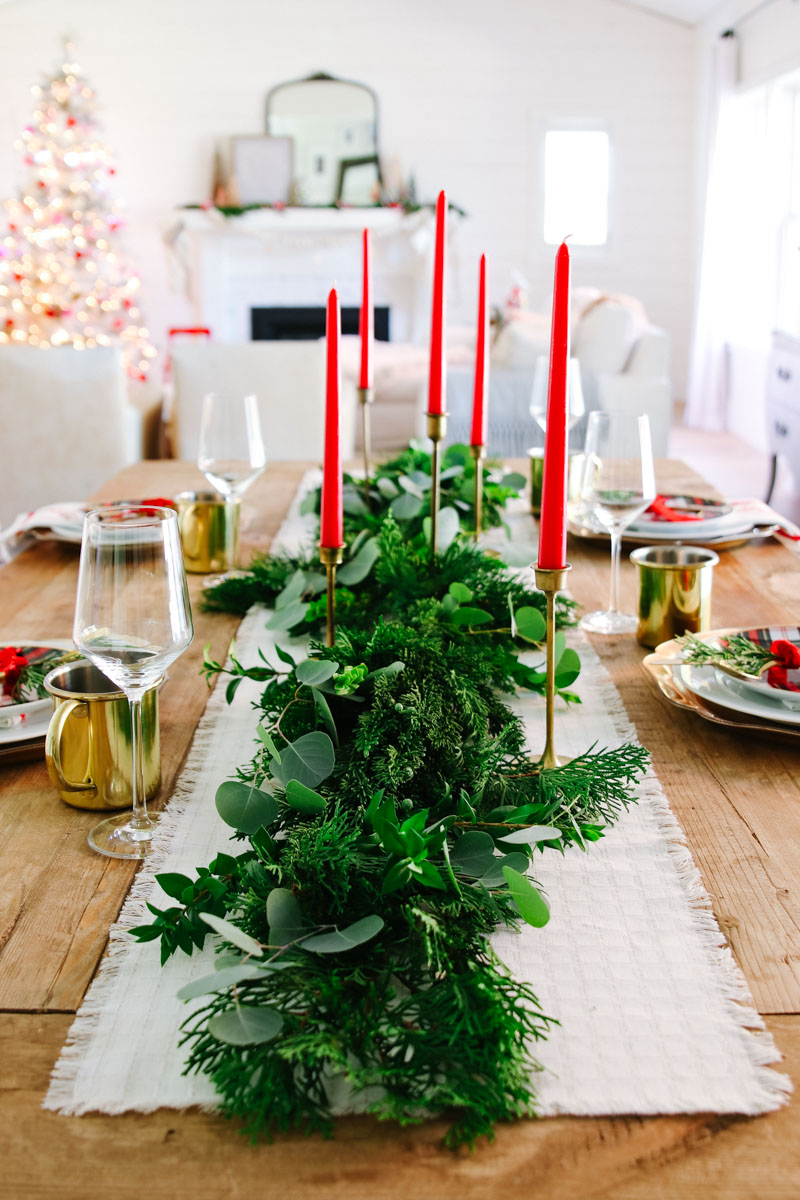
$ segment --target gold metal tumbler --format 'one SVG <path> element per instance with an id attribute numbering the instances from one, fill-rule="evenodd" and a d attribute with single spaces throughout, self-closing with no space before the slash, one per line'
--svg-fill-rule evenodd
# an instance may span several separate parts
<path id="1" fill-rule="evenodd" d="M 227 503 L 217 492 L 190 492 L 179 493 L 174 499 L 177 511 L 183 549 L 185 569 L 190 573 L 203 573 L 232 570 L 238 558 L 238 543 L 241 503 L 239 499 Z M 229 523 L 233 523 L 232 540 L 234 548 L 233 561 L 228 561 L 227 542 Z"/>
<path id="2" fill-rule="evenodd" d="M 638 600 L 638 618 L 637 639 L 641 644 L 651 648 L 687 632 L 697 633 L 711 628 L 711 600 L 713 569 L 720 559 L 713 550 L 688 546 L 641 547 L 629 555 L 637 570 Z"/>
<path id="3" fill-rule="evenodd" d="M 94 666 L 84 659 L 54 668 L 44 680 L 44 686 L 53 699 L 54 710 L 46 736 L 45 752 L 48 774 L 65 802 L 77 809 L 110 810 L 130 807 L 132 803 L 132 759 L 130 707 L 124 693 Z M 152 799 L 158 791 L 161 781 L 158 694 L 163 678 L 144 694 L 142 702 L 142 746 L 144 779 L 147 799 Z"/>
<path id="4" fill-rule="evenodd" d="M 541 511 L 541 503 L 544 469 L 544 449 L 539 447 L 529 449 L 528 453 L 530 461 L 530 510 L 533 515 L 539 516 Z M 568 502 L 576 500 L 580 494 L 584 457 L 583 451 L 569 455 L 568 464 L 568 490 L 567 494 Z"/>

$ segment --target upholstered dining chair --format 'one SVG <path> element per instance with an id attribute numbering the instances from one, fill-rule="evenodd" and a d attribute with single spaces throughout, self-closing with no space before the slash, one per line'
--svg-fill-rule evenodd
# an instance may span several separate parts
<path id="1" fill-rule="evenodd" d="M 127 402 L 126 380 L 118 348 L 107 347 L 79 350 L 70 346 L 45 349 L 23 345 L 4 345 L 0 347 L 0 439 L 3 449 L 2 488 L 0 492 L 0 526 L 7 526 L 17 514 L 55 502 L 82 500 L 118 470 L 141 457 L 141 414 Z"/>
<path id="2" fill-rule="evenodd" d="M 323 446 L 325 399 L 325 345 L 323 341 L 262 341 L 240 344 L 229 344 L 194 341 L 175 345 L 172 354 L 173 392 L 167 417 L 170 443 L 175 457 L 192 461 L 196 459 L 203 396 L 209 392 L 257 395 L 263 435 L 268 460 L 321 460 Z M 356 397 L 353 384 L 344 379 L 342 387 L 341 418 L 342 455 L 345 460 L 353 457 Z"/>

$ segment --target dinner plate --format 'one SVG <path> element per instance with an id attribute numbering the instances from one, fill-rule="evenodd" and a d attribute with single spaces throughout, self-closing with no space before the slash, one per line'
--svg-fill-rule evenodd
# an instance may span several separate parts
<path id="1" fill-rule="evenodd" d="M 37 734 L 28 732 L 32 727 L 40 732 L 41 718 L 45 717 L 45 731 L 53 703 L 48 696 L 40 697 L 32 693 L 23 696 L 18 702 L 0 703 L 0 743 L 28 738 Z M 48 645 L 21 645 L 17 643 L 8 643 L 15 645 L 30 663 L 46 664 L 48 658 L 52 658 L 52 666 L 57 665 L 58 661 L 68 652 L 63 649 Z"/>
<path id="2" fill-rule="evenodd" d="M 737 735 L 743 731 L 756 734 L 762 738 L 795 745 L 800 744 L 800 727 L 768 721 L 729 709 L 719 707 L 691 691 L 683 684 L 679 675 L 681 647 L 673 640 L 657 646 L 656 651 L 643 658 L 642 666 L 650 678 L 654 680 L 662 695 L 670 705 L 691 713 L 712 724 L 736 730 Z"/>
<path id="3" fill-rule="evenodd" d="M 39 702 L 39 706 L 36 711 L 28 716 L 19 724 L 11 726 L 0 726 L 0 746 L 9 748 L 37 738 L 43 738 L 46 733 L 53 710 L 52 702 L 49 698 Z"/>
<path id="4" fill-rule="evenodd" d="M 696 518 L 684 521 L 666 521 L 656 513 L 648 510 L 638 515 L 628 528 L 632 531 L 646 533 L 667 532 L 671 529 L 681 533 L 711 534 L 726 530 L 730 527 L 738 528 L 741 524 L 741 520 L 728 504 L 685 495 L 670 495 L 662 498 L 673 511 L 679 512 L 684 509 Z"/>
<path id="5" fill-rule="evenodd" d="M 787 707 L 780 698 L 774 698 L 757 693 L 742 686 L 741 682 L 723 674 L 712 666 L 697 666 L 690 664 L 681 664 L 677 673 L 681 681 L 689 691 L 706 701 L 735 713 L 756 717 L 763 721 L 800 727 L 800 709 Z"/>
<path id="6" fill-rule="evenodd" d="M 745 544 L 751 540 L 772 535 L 776 526 L 754 527 L 752 520 L 737 518 L 737 523 L 715 532 L 705 533 L 681 524 L 680 529 L 653 529 L 643 532 L 626 527 L 622 534 L 622 541 L 627 544 L 641 546 L 660 544 L 679 544 L 714 547 L 721 549 L 731 549 Z M 592 517 L 577 509 L 569 509 L 567 531 L 581 539 L 610 541 L 609 533 Z"/>
<path id="7" fill-rule="evenodd" d="M 779 700 L 785 707 L 800 710 L 800 677 L 800 668 L 786 668 L 786 686 L 769 682 L 767 671 L 759 675 L 746 674 L 734 666 L 720 662 L 713 665 L 724 680 L 729 677 L 736 679 L 744 689 L 771 700 Z M 741 636 L 745 636 L 767 652 L 774 641 L 786 641 L 800 649 L 800 628 L 793 626 L 775 626 L 732 631 L 714 631 L 694 636 L 710 646 L 717 646 L 733 632 Z"/>

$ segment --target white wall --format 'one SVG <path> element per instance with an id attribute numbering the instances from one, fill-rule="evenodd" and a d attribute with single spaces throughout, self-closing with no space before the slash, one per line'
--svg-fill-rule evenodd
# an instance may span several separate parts
<path id="1" fill-rule="evenodd" d="M 683 393 L 691 312 L 693 131 L 695 116 L 695 33 L 684 26 L 608 0 L 410 0 L 279 0 L 138 0 L 135 5 L 109 0 L 26 0 L 0 7 L 0 44 L 14 52 L 4 54 L 0 116 L 0 196 L 14 192 L 21 174 L 13 140 L 31 114 L 30 86 L 60 58 L 60 34 L 70 31 L 78 60 L 99 93 L 109 146 L 118 154 L 120 194 L 129 220 L 128 249 L 143 275 L 142 305 L 159 344 L 168 325 L 185 323 L 191 314 L 181 294 L 170 292 L 160 231 L 173 206 L 208 198 L 214 140 L 264 129 L 264 97 L 274 83 L 319 69 L 369 83 L 380 94 L 382 152 L 415 173 L 421 198 L 432 198 L 441 185 L 471 215 L 461 234 L 462 285 L 451 306 L 451 319 L 472 321 L 478 256 L 483 249 L 490 255 L 492 300 L 502 301 L 516 267 L 530 280 L 532 301 L 544 301 L 551 289 L 553 250 L 541 241 L 541 144 L 548 122 L 607 123 L 614 141 L 611 241 L 605 251 L 574 250 L 574 280 L 641 297 L 652 320 L 666 326 L 672 335 L 676 392 Z"/>

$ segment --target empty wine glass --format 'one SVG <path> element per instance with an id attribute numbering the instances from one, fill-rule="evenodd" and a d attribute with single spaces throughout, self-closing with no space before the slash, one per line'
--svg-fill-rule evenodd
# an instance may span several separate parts
<path id="1" fill-rule="evenodd" d="M 620 612 L 618 606 L 620 555 L 622 532 L 656 497 L 655 478 L 648 416 L 623 412 L 593 412 L 588 416 L 581 498 L 585 507 L 610 534 L 612 554 L 609 609 L 586 614 L 579 623 L 582 628 L 594 633 L 613 634 L 633 632 L 637 626 L 637 616 Z"/>
<path id="2" fill-rule="evenodd" d="M 227 571 L 204 581 L 207 587 L 224 580 L 242 575 L 235 568 L 236 546 L 236 503 L 264 469 L 266 462 L 256 395 L 230 395 L 211 393 L 203 398 L 198 458 L 198 466 L 212 485 L 224 498 L 227 510 L 225 523 Z"/>
<path id="3" fill-rule="evenodd" d="M 530 406 L 530 413 L 541 429 L 546 432 L 549 376 L 549 357 L 540 354 L 536 360 Z M 572 429 L 584 413 L 585 409 L 582 387 L 579 360 L 573 357 L 569 359 L 567 378 L 567 416 L 568 428 Z"/>
<path id="4" fill-rule="evenodd" d="M 142 858 L 147 854 L 156 825 L 147 812 L 143 773 L 141 704 L 144 693 L 158 682 L 166 669 L 192 642 L 193 628 L 176 513 L 167 508 L 114 505 L 87 514 L 84 524 L 73 635 L 76 647 L 127 695 L 131 715 L 132 787 L 133 811 L 104 820 L 90 831 L 89 844 L 98 852 L 116 858 Z"/>

